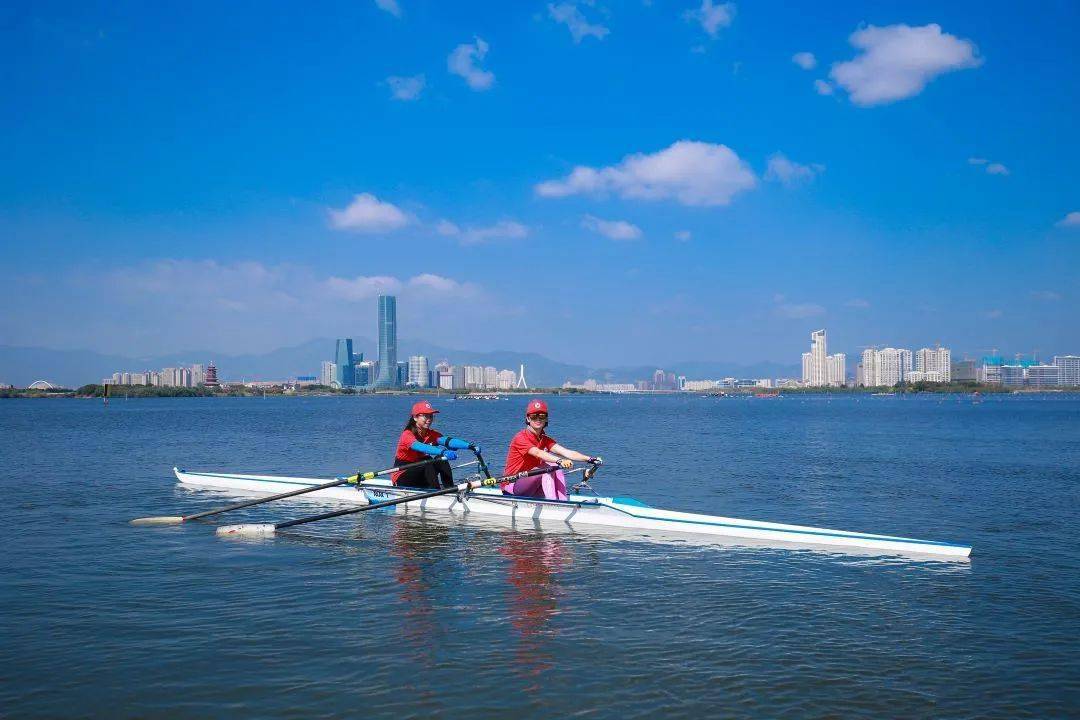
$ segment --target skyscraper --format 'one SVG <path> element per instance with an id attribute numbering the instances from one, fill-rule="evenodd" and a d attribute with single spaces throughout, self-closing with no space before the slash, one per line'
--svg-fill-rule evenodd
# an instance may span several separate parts
<path id="1" fill-rule="evenodd" d="M 375 385 L 382 388 L 395 387 L 397 383 L 397 352 L 396 313 L 396 296 L 380 295 L 378 299 L 378 332 L 379 354 L 379 372 Z"/>
<path id="2" fill-rule="evenodd" d="M 320 384 L 330 387 L 336 382 L 336 367 L 335 363 L 328 361 L 322 361 L 320 375 Z"/>
<path id="3" fill-rule="evenodd" d="M 804 385 L 810 387 L 833 386 L 843 386 L 846 382 L 846 355 L 842 353 L 827 356 L 827 344 L 826 329 L 811 332 L 811 351 L 802 354 L 802 381 Z"/>
<path id="4" fill-rule="evenodd" d="M 352 387 L 356 385 L 355 372 L 355 368 L 353 360 L 353 347 L 351 338 L 345 338 L 336 340 L 335 360 L 336 370 L 336 381 L 343 387 Z"/>
<path id="5" fill-rule="evenodd" d="M 425 356 L 410 356 L 408 362 L 409 366 L 408 375 L 408 384 L 423 388 L 429 386 L 429 375 L 428 358 Z"/>

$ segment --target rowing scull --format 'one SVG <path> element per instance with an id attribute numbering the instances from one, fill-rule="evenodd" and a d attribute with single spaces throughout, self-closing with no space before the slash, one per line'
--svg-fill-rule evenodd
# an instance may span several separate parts
<path id="1" fill-rule="evenodd" d="M 480 488 L 465 494 L 441 496 L 395 506 L 398 512 L 428 511 L 461 514 L 472 513 L 571 526 L 578 530 L 599 526 L 647 531 L 651 530 L 808 545 L 875 549 L 889 552 L 923 554 L 962 558 L 970 556 L 971 547 L 952 543 L 734 518 L 657 509 L 628 497 L 609 497 L 573 494 L 566 501 L 548 500 L 505 495 L 498 489 Z M 325 479 L 187 471 L 173 468 L 177 478 L 184 486 L 243 492 L 276 493 L 327 483 Z M 338 486 L 312 492 L 309 497 L 359 505 L 395 499 L 423 491 L 393 486 L 389 480 L 364 481 L 359 488 Z"/>

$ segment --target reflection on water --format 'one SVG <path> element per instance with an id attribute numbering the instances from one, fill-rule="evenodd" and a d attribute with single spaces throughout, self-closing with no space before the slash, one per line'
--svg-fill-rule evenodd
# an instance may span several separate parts
<path id="1" fill-rule="evenodd" d="M 541 690 L 544 684 L 553 680 L 544 676 L 555 666 L 547 642 L 557 634 L 550 621 L 558 613 L 558 603 L 563 593 L 559 580 L 559 574 L 569 569 L 573 561 L 573 554 L 563 540 L 554 536 L 507 534 L 498 546 L 500 554 L 509 560 L 507 597 L 511 615 L 511 623 L 517 634 L 518 641 L 514 671 L 525 683 L 526 691 L 532 693 Z"/>
<path id="2" fill-rule="evenodd" d="M 443 526 L 422 523 L 401 522 L 393 524 L 387 548 L 388 555 L 396 560 L 395 575 L 398 591 L 397 605 L 401 619 L 401 635 L 412 659 L 401 678 L 404 686 L 423 692 L 429 687 L 423 681 L 423 673 L 431 671 L 435 665 L 434 649 L 440 636 L 445 632 L 443 626 L 438 622 L 435 601 L 432 594 L 444 589 L 437 587 L 437 583 L 445 583 L 445 578 L 435 576 L 430 572 L 433 565 L 446 554 L 449 547 L 449 529 Z"/>

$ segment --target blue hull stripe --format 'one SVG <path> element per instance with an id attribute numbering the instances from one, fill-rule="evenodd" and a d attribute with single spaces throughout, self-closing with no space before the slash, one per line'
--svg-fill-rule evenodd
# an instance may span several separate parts
<path id="1" fill-rule="evenodd" d="M 895 536 L 887 536 L 845 533 L 841 531 L 800 530 L 792 529 L 770 528 L 713 521 L 691 520 L 671 518 L 650 517 L 646 515 L 640 515 L 614 504 L 607 504 L 606 506 L 638 519 L 721 527 L 779 533 L 786 533 L 803 535 L 833 537 L 847 539 L 881 541 L 965 549 L 970 549 L 969 546 L 937 541 L 920 540 Z"/>

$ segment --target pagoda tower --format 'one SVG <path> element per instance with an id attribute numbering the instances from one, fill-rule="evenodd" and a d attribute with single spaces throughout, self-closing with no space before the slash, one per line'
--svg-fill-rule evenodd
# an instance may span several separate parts
<path id="1" fill-rule="evenodd" d="M 204 386 L 213 388 L 220 387 L 220 383 L 217 376 L 217 369 L 212 360 L 208 366 L 206 372 L 206 378 L 204 382 Z"/>

